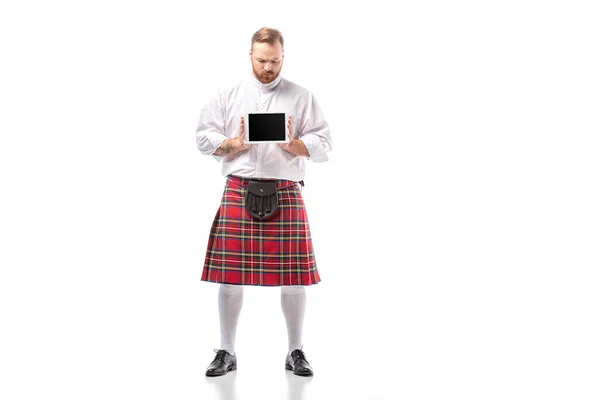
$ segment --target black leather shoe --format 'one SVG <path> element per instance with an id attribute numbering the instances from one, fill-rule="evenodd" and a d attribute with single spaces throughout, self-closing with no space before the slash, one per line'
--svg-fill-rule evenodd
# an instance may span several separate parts
<path id="1" fill-rule="evenodd" d="M 286 362 L 286 369 L 293 371 L 294 375 L 307 376 L 312 376 L 313 372 L 312 368 L 306 359 L 304 352 L 300 349 L 295 349 L 297 350 L 292 351 L 291 355 L 287 355 Z"/>
<path id="2" fill-rule="evenodd" d="M 236 356 L 231 354 L 225 350 L 218 350 L 216 349 L 214 350 L 217 354 L 214 359 L 209 366 L 206 371 L 206 376 L 219 376 L 224 375 L 230 371 L 236 370 L 237 366 L 237 361 Z"/>

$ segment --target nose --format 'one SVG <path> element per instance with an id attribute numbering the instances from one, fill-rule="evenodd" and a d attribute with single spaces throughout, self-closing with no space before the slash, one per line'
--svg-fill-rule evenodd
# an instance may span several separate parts
<path id="1" fill-rule="evenodd" d="M 270 64 L 271 63 L 265 63 L 265 71 L 270 71 L 272 68 Z"/>

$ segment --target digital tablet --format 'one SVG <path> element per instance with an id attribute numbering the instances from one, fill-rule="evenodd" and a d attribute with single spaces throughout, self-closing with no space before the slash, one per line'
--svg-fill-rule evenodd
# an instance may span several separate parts
<path id="1" fill-rule="evenodd" d="M 288 115 L 282 112 L 262 112 L 258 113 L 249 113 L 244 116 L 245 128 L 245 143 L 250 143 L 254 144 L 261 143 L 285 143 L 289 142 L 287 125 Z"/>

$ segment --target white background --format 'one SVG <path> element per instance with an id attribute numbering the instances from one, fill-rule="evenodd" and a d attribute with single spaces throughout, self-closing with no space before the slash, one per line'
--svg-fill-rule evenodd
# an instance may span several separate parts
<path id="1" fill-rule="evenodd" d="M 357 398 L 366 399 L 597 399 L 600 394 L 599 295 L 600 192 L 599 188 L 600 16 L 590 1 L 486 1 L 352 2 L 225 2 L 123 1 L 7 1 L 0 6 L 0 203 L 0 397 L 4 399 L 60 398 L 65 399 L 283 399 Z M 303 347 L 315 371 L 314 379 L 300 380 L 283 370 L 287 338 L 277 288 L 247 288 L 238 330 L 238 372 L 209 380 L 203 374 L 219 343 L 216 285 L 199 281 L 210 226 L 224 189 L 219 164 L 196 150 L 194 132 L 200 109 L 217 88 L 241 80 L 251 72 L 247 53 L 252 34 L 265 24 L 282 30 L 286 43 L 283 76 L 313 91 L 331 126 L 334 148 L 328 164 L 309 164 L 304 191 L 322 283 L 309 288 Z"/>

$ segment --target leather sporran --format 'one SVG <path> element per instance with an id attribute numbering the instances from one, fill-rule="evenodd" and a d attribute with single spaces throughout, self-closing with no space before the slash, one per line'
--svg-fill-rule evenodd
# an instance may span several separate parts
<path id="1" fill-rule="evenodd" d="M 245 207 L 247 211 L 254 219 L 261 220 L 265 220 L 273 216 L 277 212 L 278 206 L 277 184 L 276 181 L 249 181 L 245 198 Z"/>

